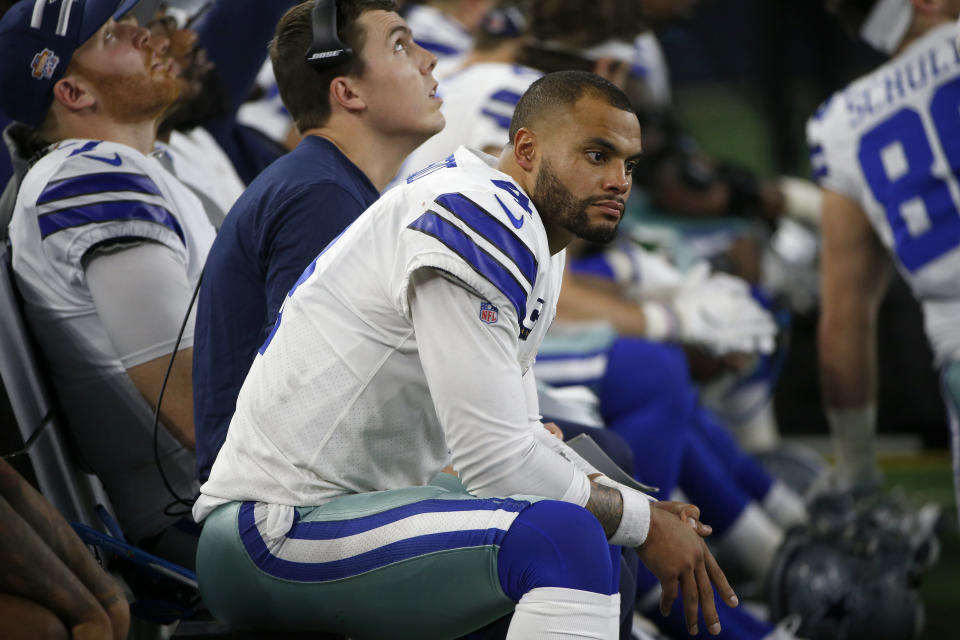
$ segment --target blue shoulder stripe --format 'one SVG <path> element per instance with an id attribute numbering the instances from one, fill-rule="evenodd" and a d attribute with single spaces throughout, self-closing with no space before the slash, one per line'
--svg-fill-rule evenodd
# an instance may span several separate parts
<path id="1" fill-rule="evenodd" d="M 511 259 L 532 287 L 536 277 L 538 264 L 533 252 L 502 222 L 469 198 L 459 193 L 448 193 L 438 197 L 435 201 L 462 221 L 470 228 L 491 243 Z"/>
<path id="2" fill-rule="evenodd" d="M 516 309 L 518 321 L 522 321 L 526 314 L 527 294 L 520 282 L 502 264 L 476 244 L 471 238 L 453 224 L 432 211 L 428 211 L 410 224 L 408 228 L 421 232 L 436 239 L 462 258 L 473 269 L 497 288 Z"/>
<path id="3" fill-rule="evenodd" d="M 457 54 L 461 52 L 461 50 L 455 47 L 428 40 L 421 40 L 415 38 L 415 42 L 421 47 L 429 52 L 444 56 Z"/>
<path id="4" fill-rule="evenodd" d="M 108 201 L 88 205 L 63 209 L 40 215 L 38 219 L 42 239 L 62 230 L 89 224 L 116 221 L 139 220 L 160 224 L 169 228 L 185 243 L 185 238 L 182 228 L 174 216 L 164 207 L 140 201 Z"/>
<path id="5" fill-rule="evenodd" d="M 498 126 L 504 129 L 509 129 L 511 122 L 511 117 L 499 113 L 485 108 L 481 110 L 481 114 L 490 117 L 496 122 Z"/>
<path id="6" fill-rule="evenodd" d="M 119 191 L 143 193 L 153 195 L 162 195 L 156 184 L 148 176 L 138 173 L 93 173 L 56 181 L 47 185 L 37 200 L 37 204 L 41 205 L 54 201 L 77 196 Z"/>
<path id="7" fill-rule="evenodd" d="M 516 92 L 505 89 L 501 89 L 491 95 L 490 100 L 501 102 L 515 107 L 521 98 L 521 94 Z"/>

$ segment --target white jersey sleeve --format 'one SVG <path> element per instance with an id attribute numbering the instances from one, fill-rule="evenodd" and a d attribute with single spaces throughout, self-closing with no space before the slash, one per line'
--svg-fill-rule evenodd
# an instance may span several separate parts
<path id="1" fill-rule="evenodd" d="M 150 160 L 125 145 L 95 141 L 69 141 L 45 157 L 26 174 L 21 190 L 11 232 L 14 245 L 28 246 L 34 244 L 23 239 L 38 240 L 47 265 L 65 282 L 82 283 L 84 278 L 81 260 L 90 249 L 102 243 L 117 240 L 143 239 L 163 244 L 186 263 L 187 239 L 181 221 L 174 213 L 175 207 L 164 187 L 144 165 Z"/>
<path id="2" fill-rule="evenodd" d="M 418 341 L 420 357 L 435 409 L 452 453 L 454 467 L 470 492 L 484 497 L 522 493 L 539 495 L 585 505 L 590 493 L 589 482 L 585 473 L 568 462 L 559 452 L 543 444 L 534 429 L 546 433 L 542 426 L 528 427 L 525 419 L 528 413 L 526 394 L 516 356 L 518 338 L 513 329 L 503 324 L 488 324 L 474 312 L 483 301 L 472 293 L 435 272 L 419 270 L 412 279 L 410 304 L 413 324 L 418 336 L 429 336 Z M 476 373 L 481 373 L 483 384 L 477 384 Z"/>
<path id="3" fill-rule="evenodd" d="M 467 30 L 461 23 L 438 8 L 421 4 L 412 4 L 404 10 L 404 17 L 411 30 L 414 39 L 420 46 L 434 54 L 439 58 L 466 53 L 473 48 L 473 38 Z"/>
<path id="4" fill-rule="evenodd" d="M 813 177 L 820 187 L 833 191 L 859 201 L 865 196 L 862 192 L 863 183 L 858 164 L 853 156 L 858 141 L 855 132 L 845 125 L 843 100 L 835 94 L 821 105 L 807 124 L 807 139 Z"/>
<path id="5" fill-rule="evenodd" d="M 490 324 L 507 324 L 518 340 L 518 351 L 524 373 L 532 363 L 538 341 L 526 345 L 531 329 L 538 324 L 543 331 L 553 317 L 540 322 L 546 299 L 555 303 L 559 281 L 551 277 L 552 261 L 541 220 L 528 196 L 508 175 L 492 170 L 430 173 L 429 167 L 423 177 L 423 188 L 409 190 L 420 202 L 406 204 L 413 212 L 400 235 L 395 272 L 402 279 L 395 291 L 397 308 L 408 317 L 406 282 L 417 269 L 430 267 L 449 274 L 483 299 L 485 306 L 477 310 L 478 317 Z M 479 163 L 478 156 L 462 148 L 454 156 L 434 166 L 440 169 Z"/>
<path id="6" fill-rule="evenodd" d="M 191 289 L 196 285 L 215 232 L 195 195 L 154 159 L 123 144 L 86 140 L 66 140 L 41 158 L 24 177 L 10 225 L 13 266 L 33 330 L 44 339 L 48 356 L 61 376 L 81 384 L 85 366 L 95 366 L 119 375 L 125 368 L 106 329 L 87 280 L 86 268 L 96 248 L 110 244 L 132 246 L 144 241 L 164 247 L 168 267 L 178 269 L 177 280 Z M 160 304 L 177 306 L 173 314 L 183 315 L 179 302 L 158 298 Z M 157 337 L 160 343 L 169 338 Z"/>
<path id="7" fill-rule="evenodd" d="M 465 136 L 456 144 L 478 149 L 501 148 L 510 142 L 509 129 L 515 108 L 526 89 L 543 74 L 538 71 L 518 65 L 480 64 L 469 68 L 460 74 L 449 78 L 445 85 L 441 85 L 441 96 L 457 94 L 455 99 L 458 104 L 462 100 L 473 103 L 477 111 Z M 460 114 L 451 113 L 454 118 Z"/>
<path id="8" fill-rule="evenodd" d="M 99 316 L 125 370 L 170 353 L 177 342 L 176 337 L 190 302 L 193 291 L 182 265 L 167 247 L 151 242 L 147 242 L 109 251 L 96 251 L 86 267 L 86 279 Z M 186 321 L 183 335 L 178 344 L 179 349 L 191 348 L 193 344 L 195 313 L 194 307 Z"/>

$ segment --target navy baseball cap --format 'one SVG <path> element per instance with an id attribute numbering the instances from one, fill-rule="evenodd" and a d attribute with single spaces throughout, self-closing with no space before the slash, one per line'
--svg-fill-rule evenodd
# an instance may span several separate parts
<path id="1" fill-rule="evenodd" d="M 53 87 L 64 74 L 75 51 L 94 35 L 111 18 L 119 18 L 137 4 L 138 0 L 23 0 L 10 8 L 0 20 L 0 109 L 10 118 L 36 128 L 42 124 L 53 100 Z"/>

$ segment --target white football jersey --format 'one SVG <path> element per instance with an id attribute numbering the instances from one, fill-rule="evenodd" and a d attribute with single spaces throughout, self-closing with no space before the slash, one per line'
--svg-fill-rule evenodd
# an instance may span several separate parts
<path id="1" fill-rule="evenodd" d="M 923 307 L 928 336 L 940 363 L 960 357 L 960 54 L 957 50 L 955 25 L 951 24 L 933 29 L 892 60 L 832 96 L 811 118 L 807 128 L 813 173 L 821 186 L 857 201 Z"/>
<path id="2" fill-rule="evenodd" d="M 499 63 L 482 63 L 469 66 L 450 75 L 440 82 L 438 91 L 444 101 L 441 110 L 447 123 L 444 128 L 411 153 L 405 161 L 398 176 L 391 185 L 402 184 L 408 175 L 430 164 L 444 159 L 460 146 L 481 150 L 490 147 L 504 147 L 509 141 L 509 127 L 516 105 L 527 88 L 543 74 L 537 71 L 523 66 Z"/>
<path id="3" fill-rule="evenodd" d="M 248 101 L 241 105 L 237 113 L 237 119 L 239 123 L 257 130 L 272 140 L 281 145 L 285 144 L 287 137 L 294 125 L 293 120 L 282 101 L 271 61 L 267 57 L 257 77 L 256 83 L 264 95 L 255 101 Z"/>
<path id="4" fill-rule="evenodd" d="M 425 5 L 411 5 L 403 11 L 403 15 L 410 29 L 414 39 L 420 46 L 434 54 L 439 58 L 466 53 L 473 48 L 473 37 L 461 23 L 437 8 Z"/>
<path id="5" fill-rule="evenodd" d="M 196 127 L 188 132 L 172 131 L 168 145 L 157 144 L 158 148 L 170 153 L 174 175 L 194 190 L 203 193 L 219 207 L 223 214 L 227 213 L 244 190 L 245 186 L 229 158 L 211 134 L 203 127 Z"/>
<path id="6" fill-rule="evenodd" d="M 340 495 L 426 484 L 449 461 L 447 436 L 459 429 L 465 441 L 480 430 L 476 423 L 441 426 L 418 351 L 423 339 L 439 344 L 473 344 L 465 331 L 482 331 L 497 323 L 513 337 L 515 353 L 480 353 L 477 359 L 516 359 L 509 366 L 526 373 L 552 320 L 562 277 L 564 252 L 551 256 L 541 219 L 526 195 L 509 176 L 491 167 L 495 159 L 463 149 L 412 177 L 409 183 L 384 195 L 335 240 L 303 274 L 283 304 L 275 329 L 260 350 L 239 395 L 237 411 L 194 513 L 200 519 L 225 500 L 252 500 L 282 505 L 318 505 Z M 477 328 L 451 327 L 425 336 L 415 335 L 408 298 L 411 275 L 423 266 L 439 270 L 476 293 L 477 307 L 469 312 Z M 480 452 L 487 462 L 503 454 L 508 445 L 500 440 L 497 451 Z M 525 413 L 521 424 L 503 425 L 508 431 L 529 429 Z M 534 454 L 527 465 L 535 468 Z"/>
<path id="7" fill-rule="evenodd" d="M 640 34 L 631 43 L 617 39 L 605 41 L 582 52 L 588 59 L 595 60 L 609 58 L 628 65 L 631 77 L 643 86 L 645 93 L 645 99 L 652 106 L 666 109 L 670 107 L 672 100 L 669 71 L 661 45 L 653 31 L 649 30 Z"/>
<path id="8" fill-rule="evenodd" d="M 632 73 L 642 78 L 651 98 L 656 105 L 663 108 L 669 108 L 672 103 L 672 97 L 669 70 L 661 45 L 653 31 L 647 31 L 637 36 L 634 42 L 635 56 L 633 63 Z"/>
<path id="9" fill-rule="evenodd" d="M 134 539 L 155 533 L 170 520 L 162 515 L 162 506 L 169 500 L 154 466 L 152 444 L 152 410 L 134 387 L 100 319 L 86 280 L 82 259 L 94 246 L 108 241 L 149 240 L 170 248 L 182 261 L 190 284 L 196 284 L 215 233 L 195 195 L 154 160 L 123 144 L 86 140 L 65 140 L 39 160 L 25 175 L 10 225 L 13 267 L 30 327 L 45 352 L 67 420 L 86 459 L 104 483 L 127 535 Z M 159 446 L 168 476 L 182 495 L 194 490 L 193 455 L 162 429 Z M 133 367 L 143 361 L 126 362 Z"/>

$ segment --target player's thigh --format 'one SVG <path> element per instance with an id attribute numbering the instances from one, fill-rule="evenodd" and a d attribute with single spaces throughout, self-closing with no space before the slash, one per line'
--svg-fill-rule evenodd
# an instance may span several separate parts
<path id="1" fill-rule="evenodd" d="M 308 629 L 344 633 L 357 640 L 368 638 L 439 638 L 460 636 L 511 611 L 515 603 L 502 592 L 496 566 L 499 546 L 514 517 L 531 503 L 525 499 L 480 499 L 435 485 L 344 497 L 317 508 L 300 510 L 300 517 L 288 534 L 279 538 L 266 538 L 262 530 L 264 505 L 232 503 L 219 508 L 206 520 L 198 552 L 198 570 L 201 592 L 211 611 L 219 618 L 239 628 Z"/>

